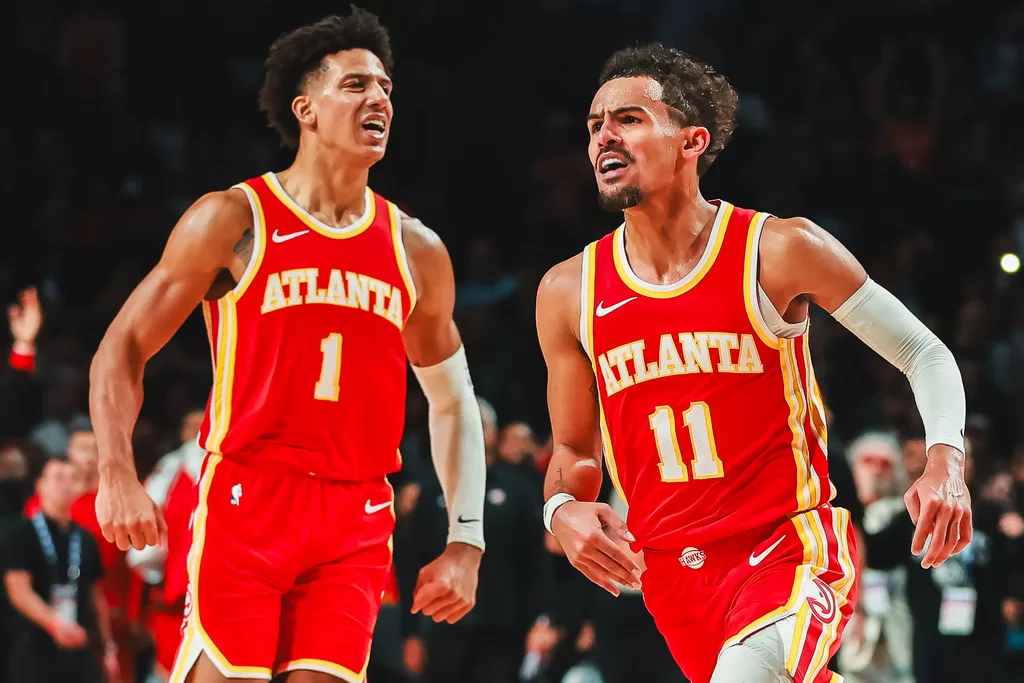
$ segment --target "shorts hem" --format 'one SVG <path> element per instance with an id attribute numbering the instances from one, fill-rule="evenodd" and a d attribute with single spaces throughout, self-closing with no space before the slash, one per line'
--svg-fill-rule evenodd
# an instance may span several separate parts
<path id="1" fill-rule="evenodd" d="M 202 634 L 195 634 L 183 644 L 186 649 L 178 653 L 174 666 L 168 678 L 168 683 L 178 683 L 184 680 L 195 666 L 201 654 L 205 653 L 207 657 L 221 675 L 228 679 L 250 679 L 271 680 L 273 676 L 270 667 L 236 667 L 225 661 L 217 655 L 215 650 Z"/>
<path id="2" fill-rule="evenodd" d="M 275 669 L 274 676 L 289 672 L 299 670 L 308 670 L 331 675 L 347 683 L 365 683 L 365 674 L 360 675 L 338 664 L 324 660 L 308 659 L 294 660 L 280 664 Z"/>

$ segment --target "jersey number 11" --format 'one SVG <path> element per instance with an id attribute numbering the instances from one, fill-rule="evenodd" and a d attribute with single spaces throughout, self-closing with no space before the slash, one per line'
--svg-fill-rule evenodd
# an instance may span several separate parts
<path id="1" fill-rule="evenodd" d="M 692 450 L 694 456 L 691 463 L 694 479 L 720 478 L 724 476 L 723 465 L 717 453 L 709 408 L 705 402 L 693 402 L 686 410 L 681 413 L 683 422 L 689 433 Z M 675 413 L 671 407 L 664 405 L 656 407 L 649 419 L 660 461 L 659 466 L 663 482 L 684 482 L 689 480 L 688 468 L 684 462 L 677 435 Z"/>

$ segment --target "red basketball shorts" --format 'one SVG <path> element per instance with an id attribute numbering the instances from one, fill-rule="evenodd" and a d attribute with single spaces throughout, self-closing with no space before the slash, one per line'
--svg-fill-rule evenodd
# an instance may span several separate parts
<path id="1" fill-rule="evenodd" d="M 199 484 L 199 501 L 193 519 L 193 538 L 189 556 L 189 591 L 186 599 L 184 635 L 169 682 L 181 683 L 203 651 L 225 677 L 268 679 L 282 672 L 300 669 L 329 673 L 343 681 L 360 683 L 364 680 L 373 631 L 391 566 L 391 536 L 394 525 L 393 491 L 386 480 L 356 483 L 329 481 L 301 476 L 265 466 L 242 466 L 213 453 L 207 458 Z"/>
<path id="2" fill-rule="evenodd" d="M 842 632 L 854 608 L 856 572 L 854 533 L 847 510 L 825 506 L 796 516 L 775 529 L 736 536 L 699 548 L 693 547 L 671 551 L 644 549 L 647 568 L 642 577 L 644 599 L 675 659 L 691 683 L 709 683 L 721 650 L 778 621 L 785 645 L 786 669 L 796 683 L 829 683 L 840 679 L 825 667 L 838 648 Z"/>

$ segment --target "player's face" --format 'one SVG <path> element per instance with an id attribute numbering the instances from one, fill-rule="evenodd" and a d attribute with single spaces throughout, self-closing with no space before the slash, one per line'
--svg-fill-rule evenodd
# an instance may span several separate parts
<path id="1" fill-rule="evenodd" d="M 391 98 L 392 83 L 379 59 L 371 52 L 362 48 L 344 51 L 325 57 L 319 71 L 311 77 L 306 89 L 308 111 L 306 116 L 315 130 L 319 144 L 371 163 L 381 160 L 385 152 L 393 113 Z"/>
<path id="2" fill-rule="evenodd" d="M 619 211 L 638 205 L 645 196 L 671 184 L 682 166 L 681 150 L 684 140 L 684 130 L 672 116 L 669 108 L 662 100 L 662 86 L 650 77 L 630 77 L 611 80 L 603 85 L 595 95 L 587 121 L 590 138 L 588 153 L 595 172 L 602 207 L 611 211 Z"/>

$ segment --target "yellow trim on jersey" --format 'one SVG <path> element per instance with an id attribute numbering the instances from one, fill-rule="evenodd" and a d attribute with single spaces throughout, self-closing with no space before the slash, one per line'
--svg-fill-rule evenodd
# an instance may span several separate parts
<path id="1" fill-rule="evenodd" d="M 596 383 L 600 385 L 594 345 L 594 315 L 596 280 L 596 263 L 597 241 L 586 246 L 582 254 L 581 289 L 581 319 L 585 324 L 580 326 L 583 338 L 579 340 L 590 360 Z M 605 463 L 614 488 L 624 503 L 629 504 L 619 481 L 616 463 L 600 395 L 596 396 L 599 412 L 599 426 Z"/>
<path id="2" fill-rule="evenodd" d="M 369 653 L 360 673 L 335 663 L 324 660 L 309 658 L 296 659 L 282 664 L 278 667 L 275 675 L 296 670 L 306 670 L 329 674 L 347 683 L 362 683 L 365 679 L 369 658 Z"/>
<path id="3" fill-rule="evenodd" d="M 712 230 L 713 243 L 705 247 L 705 253 L 698 262 L 698 270 L 689 273 L 675 284 L 661 288 L 652 288 L 649 283 L 645 286 L 631 270 L 626 260 L 625 247 L 625 223 L 616 230 L 613 237 L 612 251 L 614 264 L 619 278 L 628 288 L 637 293 L 651 298 L 664 299 L 676 297 L 694 288 L 706 275 L 714 264 L 721 249 L 734 206 L 726 202 L 722 202 Z M 709 248 L 711 255 L 706 255 Z"/>
<path id="4" fill-rule="evenodd" d="M 183 678 L 189 672 L 180 670 L 180 666 L 189 665 L 194 666 L 194 662 L 187 662 L 189 649 L 194 639 L 199 638 L 207 655 L 221 672 L 226 672 L 233 677 L 250 677 L 271 678 L 272 672 L 268 667 L 234 666 L 229 662 L 203 628 L 200 617 L 200 603 L 199 574 L 206 533 L 206 525 L 209 513 L 209 494 L 217 466 L 223 460 L 217 453 L 210 453 L 199 485 L 199 502 L 195 513 L 192 544 L 187 560 L 190 583 L 191 611 L 188 617 L 186 639 L 179 651 L 174 674 L 171 679 L 174 683 Z"/>
<path id="5" fill-rule="evenodd" d="M 778 349 L 779 344 L 778 337 L 764 326 L 762 322 L 757 294 L 758 290 L 758 263 L 759 237 L 762 228 L 758 228 L 758 222 L 763 220 L 766 215 L 762 212 L 756 212 L 753 217 L 748 227 L 744 261 L 744 275 L 743 288 L 744 302 L 748 320 L 763 343 L 773 349 Z"/>
<path id="6" fill-rule="evenodd" d="M 415 307 L 417 300 L 417 296 L 415 284 L 404 247 L 401 223 L 398 214 L 398 209 L 391 202 L 387 202 L 393 247 L 398 267 L 409 296 L 409 308 L 405 315 L 405 321 L 408 319 Z"/>
<path id="7" fill-rule="evenodd" d="M 827 426 L 825 409 L 819 388 L 817 384 L 810 351 L 809 336 L 809 328 L 804 334 L 803 354 L 805 366 L 807 370 L 806 394 L 810 405 L 810 413 L 812 430 L 820 448 L 827 455 Z"/>
<path id="8" fill-rule="evenodd" d="M 802 511 L 813 507 L 812 485 L 808 450 L 803 424 L 803 404 L 800 398 L 799 376 L 792 351 L 793 339 L 779 339 L 779 356 L 783 379 L 783 387 L 785 398 L 790 409 L 788 422 L 792 436 L 792 449 L 797 472 L 796 493 L 797 509 Z"/>
<path id="9" fill-rule="evenodd" d="M 221 444 L 228 432 L 231 418 L 231 409 L 237 341 L 237 310 L 234 298 L 230 295 L 218 299 L 218 351 L 215 365 L 212 408 L 216 423 L 216 430 L 212 420 L 209 436 L 204 448 L 211 453 L 220 453 Z"/>
<path id="10" fill-rule="evenodd" d="M 255 208 L 256 218 L 256 223 L 253 227 L 254 233 L 254 246 L 256 250 L 243 273 L 242 277 L 228 296 L 233 296 L 236 301 L 242 297 L 254 279 L 258 272 L 265 254 L 267 237 L 265 215 L 259 196 L 251 186 L 244 182 L 235 186 L 244 191 Z"/>
<path id="11" fill-rule="evenodd" d="M 318 220 L 296 202 L 284 191 L 276 177 L 273 173 L 267 173 L 262 177 L 271 191 L 295 216 L 316 233 L 332 239 L 345 239 L 357 236 L 366 230 L 373 222 L 376 216 L 376 198 L 368 186 L 365 192 L 366 209 L 363 218 L 352 225 L 342 228 L 331 228 Z"/>

